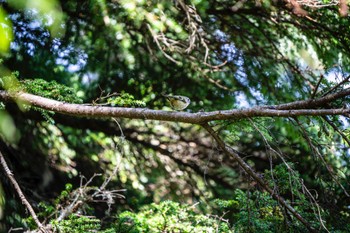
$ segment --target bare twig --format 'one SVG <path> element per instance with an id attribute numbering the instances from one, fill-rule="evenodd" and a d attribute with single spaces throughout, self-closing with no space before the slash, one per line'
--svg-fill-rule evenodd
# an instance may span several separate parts
<path id="1" fill-rule="evenodd" d="M 9 168 L 3 155 L 0 150 L 0 162 L 3 168 L 6 175 L 14 187 L 20 199 L 27 209 L 40 230 L 42 232 L 46 233 L 47 231 L 39 220 L 34 210 L 29 202 L 26 198 L 20 187 L 15 179 L 13 174 Z"/>
<path id="2" fill-rule="evenodd" d="M 289 165 L 282 154 L 272 148 L 272 147 L 261 131 L 255 124 L 252 120 L 251 122 L 254 127 L 260 134 L 263 137 L 264 141 L 268 148 L 270 150 L 275 154 L 282 160 L 284 164 L 287 168 L 289 172 L 290 187 L 292 188 L 291 178 L 291 174 L 295 176 L 296 175 L 295 172 Z M 325 225 L 324 225 L 322 217 L 320 211 L 320 207 L 317 202 L 316 200 L 309 190 L 304 184 L 302 180 L 300 179 L 299 181 L 302 186 L 303 190 L 306 191 L 311 200 L 311 202 L 316 208 L 317 209 L 316 218 L 318 218 L 321 225 L 327 232 L 329 232 Z M 271 172 L 272 177 L 273 177 L 273 173 Z M 291 190 L 292 195 L 293 195 L 293 191 Z"/>
<path id="3" fill-rule="evenodd" d="M 67 207 L 62 210 L 60 215 L 57 219 L 57 221 L 61 221 L 75 211 L 86 202 L 90 201 L 97 202 L 105 202 L 108 206 L 110 211 L 110 206 L 114 203 L 114 199 L 117 197 L 122 198 L 126 198 L 124 196 L 118 193 L 125 191 L 125 189 L 117 190 L 106 190 L 106 187 L 111 180 L 116 174 L 120 166 L 121 160 L 119 160 L 113 170 L 112 174 L 106 178 L 101 186 L 97 188 L 93 188 L 89 187 L 94 178 L 102 174 L 94 174 L 84 185 L 83 182 L 84 177 L 82 175 L 80 182 L 80 187 L 73 193 L 75 196 L 73 200 Z M 122 129 L 120 125 L 116 119 L 112 118 L 117 124 L 120 130 L 121 134 L 121 139 L 123 143 L 125 137 Z M 95 192 L 89 195 L 88 196 L 87 192 L 93 190 Z M 102 198 L 102 200 L 95 200 L 94 197 Z"/>
<path id="4" fill-rule="evenodd" d="M 59 222 L 63 220 L 72 213 L 73 213 L 73 210 L 79 208 L 83 203 L 80 201 L 79 203 L 79 199 L 81 196 L 79 192 L 76 192 L 73 200 L 67 207 L 62 210 L 59 216 L 56 220 L 58 222 Z"/>
<path id="5" fill-rule="evenodd" d="M 324 77 L 322 74 L 319 79 L 313 92 L 311 96 L 311 99 L 315 99 L 314 98 L 318 90 L 320 84 Z"/>
<path id="6" fill-rule="evenodd" d="M 99 103 L 97 102 L 102 101 L 111 97 L 118 96 L 120 96 L 120 93 L 115 92 L 113 93 L 107 93 L 106 95 L 102 95 L 104 94 L 104 91 L 101 91 L 101 95 L 99 97 L 92 101 L 92 104 L 95 105 L 99 105 Z"/>
<path id="7" fill-rule="evenodd" d="M 123 156 L 123 148 L 121 148 L 121 153 L 122 155 L 119 161 L 117 161 L 117 163 L 112 172 L 112 173 L 104 182 L 100 187 L 100 190 L 104 190 L 113 177 L 116 175 L 119 169 L 120 163 L 121 165 L 121 160 Z M 125 136 L 121 127 L 121 126 L 118 121 L 114 118 L 112 118 L 116 123 L 118 126 L 121 133 L 121 143 L 124 143 L 125 141 Z"/>
<path id="8" fill-rule="evenodd" d="M 150 32 L 157 46 L 166 58 L 173 62 L 177 64 L 182 64 L 176 60 L 169 54 L 165 51 L 171 51 L 171 53 L 178 53 L 184 55 L 190 59 L 195 60 L 195 64 L 199 63 L 198 58 L 192 59 L 191 53 L 196 49 L 200 53 L 204 56 L 202 64 L 209 67 L 219 67 L 210 65 L 208 61 L 210 49 L 206 38 L 206 34 L 204 28 L 200 25 L 202 25 L 202 20 L 196 9 L 194 5 L 188 5 L 182 0 L 176 1 L 176 6 L 178 6 L 178 9 L 185 13 L 185 17 L 183 22 L 184 26 L 184 30 L 186 30 L 188 34 L 187 38 L 183 40 L 175 40 L 166 36 L 163 32 L 156 33 L 152 28 L 150 24 L 147 24 L 148 29 Z M 203 50 L 204 47 L 204 53 Z"/>
<path id="9" fill-rule="evenodd" d="M 350 77 L 350 75 L 348 76 L 343 80 L 339 83 L 323 94 L 322 96 L 325 96 L 332 92 L 342 85 L 349 81 Z"/>
<path id="10" fill-rule="evenodd" d="M 182 64 L 178 61 L 177 61 L 165 52 L 162 48 L 158 40 L 158 37 L 154 32 L 149 24 L 147 24 L 147 26 L 149 30 L 152 35 L 153 38 L 157 45 L 159 49 L 163 54 L 166 58 L 175 63 L 179 65 L 180 64 Z"/>
<path id="11" fill-rule="evenodd" d="M 296 0 L 297 3 L 301 5 L 313 8 L 320 8 L 327 7 L 331 6 L 338 5 L 341 0 L 332 0 L 328 1 L 316 0 Z"/>
<path id="12" fill-rule="evenodd" d="M 295 172 L 290 166 L 285 159 L 283 155 L 279 152 L 273 149 L 272 147 L 261 131 L 255 124 L 252 120 L 251 122 L 254 127 L 260 134 L 263 138 L 265 143 L 270 151 L 271 151 L 275 154 L 282 160 L 284 164 L 287 168 L 289 172 L 290 187 L 292 188 L 291 179 L 291 174 L 295 176 L 296 175 Z M 317 209 L 316 218 L 318 218 L 321 225 L 327 232 L 329 232 L 325 225 L 324 225 L 322 217 L 320 213 L 320 207 L 317 202 L 313 195 L 312 195 L 308 189 L 304 184 L 302 180 L 300 179 L 299 181 L 302 186 L 303 190 L 306 191 L 311 200 L 311 202 L 316 208 Z M 272 177 L 273 177 L 273 173 L 271 172 Z M 293 195 L 293 191 L 291 190 L 292 195 Z"/>
<path id="13" fill-rule="evenodd" d="M 124 198 L 124 196 L 118 193 L 125 191 L 124 189 L 118 190 L 114 190 L 110 191 L 104 189 L 107 184 L 105 181 L 100 187 L 91 187 L 89 186 L 95 177 L 102 175 L 100 174 L 94 174 L 84 185 L 83 182 L 84 176 L 81 177 L 80 187 L 71 193 L 72 199 L 69 205 L 62 209 L 59 216 L 56 220 L 58 222 L 63 220 L 71 214 L 77 211 L 83 205 L 88 202 L 105 202 L 109 207 L 112 202 L 113 204 L 113 199 L 117 197 Z M 94 197 L 102 197 L 102 200 L 95 200 Z M 94 191 L 94 193 L 88 194 L 90 191 Z"/>
<path id="14" fill-rule="evenodd" d="M 317 157 L 322 163 L 330 175 L 333 180 L 338 184 L 343 191 L 346 196 L 350 197 L 349 193 L 348 193 L 344 187 L 339 181 L 337 176 L 324 159 L 323 157 L 316 146 L 312 143 L 311 139 L 309 138 L 307 133 L 304 127 L 299 122 L 297 118 L 294 119 L 298 122 L 300 129 L 301 127 L 303 137 L 305 138 L 308 143 L 310 147 Z"/>

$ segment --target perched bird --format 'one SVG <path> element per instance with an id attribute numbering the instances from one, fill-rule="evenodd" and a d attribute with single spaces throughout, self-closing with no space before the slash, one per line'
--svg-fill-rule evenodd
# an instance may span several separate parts
<path id="1" fill-rule="evenodd" d="M 171 107 L 175 110 L 184 110 L 190 103 L 191 102 L 189 98 L 185 96 L 175 95 L 168 95 L 162 94 L 168 101 L 169 102 Z"/>

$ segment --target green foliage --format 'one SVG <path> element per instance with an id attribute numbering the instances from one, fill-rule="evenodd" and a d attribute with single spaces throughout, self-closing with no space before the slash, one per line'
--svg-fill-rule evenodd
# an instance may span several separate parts
<path id="1" fill-rule="evenodd" d="M 215 204 L 216 204 L 219 209 L 222 210 L 234 208 L 238 208 L 237 207 L 239 203 L 235 200 L 228 200 L 216 199 L 212 202 Z"/>
<path id="2" fill-rule="evenodd" d="M 83 103 L 78 97 L 84 96 L 84 102 L 90 102 L 104 90 L 110 93 L 122 93 L 105 99 L 99 104 L 126 107 L 138 107 L 163 108 L 164 100 L 158 96 L 163 92 L 189 96 L 192 102 L 189 111 L 206 111 L 285 103 L 289 101 L 309 99 L 323 74 L 315 97 L 342 89 L 345 85 L 335 86 L 348 75 L 350 39 L 348 18 L 339 16 L 337 7 L 316 8 L 309 11 L 308 17 L 299 17 L 291 6 L 275 1 L 192 1 L 190 6 L 188 1 L 158 1 L 94 0 L 81 2 L 73 1 L 32 1 L 3 1 L 6 14 L 0 11 L 0 21 L 4 22 L 2 32 L 13 32 L 13 36 L 3 39 L 6 50 L 12 40 L 11 52 L 0 66 L 0 87 L 11 92 L 19 90 L 69 103 Z M 27 188 L 45 200 L 39 206 L 40 218 L 46 218 L 55 211 L 57 206 L 70 201 L 72 190 L 68 187 L 60 193 L 61 188 L 67 180 L 77 186 L 79 182 L 76 176 L 81 173 L 87 176 L 97 173 L 111 174 L 116 164 L 120 164 L 113 185 L 128 189 L 127 200 L 111 207 L 112 214 L 129 209 L 136 211 L 145 204 L 169 199 L 186 203 L 195 200 L 218 199 L 202 208 L 203 214 L 210 212 L 214 205 L 218 208 L 218 217 L 224 212 L 237 232 L 266 232 L 305 231 L 303 227 L 258 186 L 259 191 L 254 193 L 251 180 L 245 179 L 236 163 L 224 155 L 198 126 L 133 120 L 118 119 L 127 143 L 121 143 L 117 125 L 108 121 L 60 116 L 58 124 L 53 127 L 40 119 L 10 111 L 6 114 L 0 113 L 1 132 L 23 135 L 16 148 L 7 148 L 14 173 L 25 187 L 28 183 L 26 177 L 36 181 L 47 180 L 35 166 L 45 164 L 54 176 L 54 181 Z M 320 203 L 322 217 L 332 230 L 344 229 L 349 220 L 349 199 L 342 189 L 349 190 L 349 147 L 339 133 L 343 130 L 347 137 L 348 118 L 336 117 L 328 118 L 334 125 L 330 126 L 323 118 L 299 117 L 295 118 L 265 118 L 224 122 L 215 122 L 220 135 L 261 174 L 270 166 L 281 162 L 281 158 L 295 162 L 295 166 L 289 165 L 294 171 L 282 164 L 264 173 L 264 177 L 274 190 L 285 197 L 305 218 L 318 228 L 320 221 L 314 203 Z M 175 220 L 182 222 L 184 231 L 198 225 L 187 207 L 162 203 L 154 206 L 149 205 L 137 213 L 124 212 L 117 225 L 105 227 L 112 232 L 119 228 L 126 232 L 170 228 L 177 232 Z M 4 219 L 11 227 L 21 221 L 24 211 L 7 207 Z M 82 221 L 97 232 L 107 223 L 80 219 L 77 215 L 61 225 Z M 305 183 L 318 198 L 313 203 L 301 187 Z M 53 124 L 52 113 L 33 107 L 49 122 Z M 41 77 L 47 81 L 40 79 L 19 81 L 19 78 Z M 342 106 L 341 101 L 323 107 Z M 205 217 L 201 215 L 210 226 L 217 226 Z M 92 215 L 97 215 L 98 209 L 91 208 Z M 36 199 L 36 195 L 29 195 L 28 199 Z"/>
<path id="3" fill-rule="evenodd" d="M 117 215 L 117 221 L 104 224 L 103 230 L 101 220 L 83 215 L 71 214 L 68 218 L 58 222 L 52 217 L 55 217 L 56 208 L 63 203 L 69 203 L 67 197 L 70 195 L 71 185 L 67 184 L 66 189 L 62 191 L 60 197 L 56 201 L 56 207 L 41 202 L 38 207 L 42 210 L 38 214 L 39 218 L 52 219 L 50 222 L 56 231 L 69 233 L 96 232 L 105 233 L 110 232 L 127 233 L 150 232 L 209 232 L 213 231 L 225 233 L 233 232 L 226 220 L 214 215 L 204 215 L 196 212 L 194 206 L 184 205 L 171 201 L 165 201 L 158 204 L 144 205 L 138 213 L 134 213 L 129 211 L 125 211 Z M 32 229 L 36 228 L 35 221 L 30 217 L 25 220 L 26 226 Z M 217 200 L 227 206 L 231 205 L 229 201 Z"/>
<path id="4" fill-rule="evenodd" d="M 181 205 L 178 203 L 170 201 L 166 201 L 159 204 L 152 204 L 148 206 L 144 206 L 139 213 L 134 213 L 126 211 L 117 216 L 118 220 L 114 223 L 111 224 L 103 230 L 101 227 L 101 221 L 97 219 L 81 215 L 72 214 L 66 219 L 59 222 L 53 220 L 50 222 L 55 230 L 64 233 L 72 233 L 95 232 L 105 233 L 109 232 L 128 233 L 151 232 L 181 232 L 185 233 L 196 232 L 210 232 L 212 231 L 226 233 L 233 232 L 230 228 L 228 223 L 219 217 L 199 214 L 194 211 L 193 207 L 186 205 Z M 35 225 L 31 217 L 27 221 L 28 226 L 35 229 Z M 47 210 L 51 208 L 45 207 Z"/>
<path id="5" fill-rule="evenodd" d="M 274 200 L 268 192 L 250 191 L 244 191 L 236 188 L 234 195 L 234 199 L 230 200 L 215 199 L 213 202 L 216 206 L 219 212 L 229 211 L 229 214 L 225 217 L 229 218 L 237 232 L 283 232 L 287 231 L 300 232 L 307 230 L 294 217 L 286 219 L 286 213 L 276 200 Z M 316 228 L 321 227 L 319 216 L 324 222 L 329 216 L 321 207 L 317 207 L 311 200 L 306 198 L 306 194 L 303 191 L 301 181 L 298 173 L 293 170 L 294 166 L 289 163 L 287 168 L 285 164 L 278 165 L 271 171 L 266 171 L 264 176 L 270 187 L 274 187 L 279 194 L 292 197 L 294 206 L 302 216 Z M 314 215 L 318 210 L 321 216 Z M 286 225 L 286 221 L 290 222 Z"/>
<path id="6" fill-rule="evenodd" d="M 134 213 L 127 211 L 122 213 L 118 216 L 118 220 L 116 224 L 116 232 L 134 233 L 145 232 L 182 232 L 186 233 L 193 232 L 211 232 L 211 231 L 228 233 L 232 231 L 227 223 L 222 221 L 217 217 L 199 214 L 194 211 L 193 207 L 186 205 L 181 205 L 178 203 L 170 201 L 165 201 L 158 204 L 153 204 L 143 207 L 139 213 Z"/>
<path id="7" fill-rule="evenodd" d="M 225 133 L 230 141 L 234 142 L 235 141 L 242 140 L 240 141 L 245 140 L 246 137 L 251 135 L 257 131 L 262 138 L 267 141 L 272 141 L 273 138 L 270 131 L 269 130 L 274 124 L 275 123 L 273 119 L 259 118 L 255 118 L 254 120 L 250 119 L 234 121 L 226 123 L 228 124 L 225 128 Z"/>
<path id="8" fill-rule="evenodd" d="M 241 190 L 235 190 L 235 200 L 238 204 L 234 212 L 233 219 L 233 223 L 237 232 L 281 232 L 285 231 L 286 227 L 284 224 L 284 217 L 282 213 L 281 209 L 276 201 L 266 192 L 261 193 L 257 191 L 253 192 L 244 192 Z"/>
<path id="9" fill-rule="evenodd" d="M 287 165 L 285 164 L 280 164 L 274 167 L 275 168 L 271 171 L 267 170 L 265 172 L 266 179 L 270 182 L 270 187 L 274 187 L 278 188 L 278 191 L 282 194 L 292 193 L 294 195 L 299 195 L 302 187 L 301 179 L 299 173 L 294 169 L 294 165 L 291 163 L 287 163 Z"/>
<path id="10" fill-rule="evenodd" d="M 19 72 L 15 71 L 10 74 L 0 77 L 0 89 L 4 89 L 10 92 L 14 92 L 20 90 L 20 82 L 19 84 L 17 77 L 18 79 Z"/>
<path id="11" fill-rule="evenodd" d="M 5 207 L 9 208 L 13 211 L 11 211 L 7 214 L 4 217 L 3 215 L 2 223 L 9 223 L 10 226 L 15 227 L 19 227 L 23 226 L 24 221 L 23 219 L 23 215 L 21 215 L 21 213 L 23 210 L 23 205 L 19 204 L 18 203 L 16 199 L 12 198 L 6 198 L 6 195 L 5 198 Z M 2 226 L 0 226 L 0 231 L 3 232 L 7 232 L 7 229 Z"/>
<path id="12" fill-rule="evenodd" d="M 70 215 L 68 219 L 60 221 L 61 222 L 54 221 L 50 222 L 55 230 L 62 233 L 75 233 L 96 232 L 102 232 L 98 230 L 100 230 L 101 226 L 100 220 L 94 218 L 83 216 L 76 215 L 72 214 L 73 215 Z"/>
<path id="13" fill-rule="evenodd" d="M 113 106 L 128 107 L 145 107 L 146 105 L 146 103 L 140 100 L 135 100 L 135 97 L 132 95 L 128 93 L 122 92 L 119 96 L 115 97 L 110 97 L 107 99 L 107 103 Z"/>
<path id="14" fill-rule="evenodd" d="M 299 173 L 294 169 L 294 164 L 290 163 L 285 164 L 283 163 L 273 167 L 275 168 L 271 171 L 266 170 L 264 175 L 271 188 L 273 186 L 275 190 L 282 195 L 286 196 L 290 196 L 293 201 L 294 207 L 306 220 L 316 228 L 322 227 L 321 221 L 325 221 L 325 219 L 329 218 L 329 213 L 312 200 L 316 197 L 312 197 L 311 199 L 309 191 L 305 191 L 306 187 L 304 187 Z M 301 227 L 299 222 L 295 222 L 295 226 Z"/>
<path id="15" fill-rule="evenodd" d="M 46 218 L 55 212 L 55 210 L 56 210 L 54 206 L 43 202 L 40 202 L 38 206 L 40 209 L 41 210 L 42 210 L 38 216 L 45 218 Z"/>
<path id="16" fill-rule="evenodd" d="M 0 56 L 4 56 L 8 55 L 8 52 L 10 48 L 10 45 L 13 40 L 14 34 L 13 36 L 12 24 L 8 17 L 6 12 L 5 11 L 1 5 L 0 7 L 0 39 L 1 37 L 0 44 Z M 1 64 L 1 60 L 0 62 Z"/>
<path id="17" fill-rule="evenodd" d="M 51 216 L 57 216 L 54 214 L 58 211 L 57 210 L 56 208 L 67 201 L 72 191 L 73 186 L 69 183 L 65 184 L 65 189 L 61 191 L 60 195 L 54 200 L 53 204 L 46 202 L 43 201 L 38 204 L 38 212 L 37 216 L 42 219 L 49 219 L 53 217 Z M 31 215 L 30 217 L 24 219 L 25 225 L 30 229 L 34 229 L 37 227 L 35 222 Z M 55 220 L 52 221 L 59 227 L 63 226 L 63 230 L 65 225 L 65 224 L 69 224 L 67 222 L 59 223 L 53 221 Z M 74 217 L 70 217 L 70 221 L 74 221 Z M 75 220 L 80 217 L 75 216 Z M 84 221 L 84 219 L 79 219 L 79 221 Z"/>
<path id="18" fill-rule="evenodd" d="M 67 199 L 72 191 L 73 186 L 71 185 L 73 184 L 68 183 L 66 185 L 65 183 L 65 188 L 55 200 L 55 205 L 59 205 L 60 203 L 64 202 L 65 199 Z"/>
<path id="19" fill-rule="evenodd" d="M 49 82 L 42 79 L 35 79 L 31 80 L 27 79 L 20 82 L 21 86 L 24 90 L 25 91 L 32 94 L 52 99 L 69 103 L 82 103 L 82 99 L 81 99 L 77 96 L 76 92 L 73 88 L 60 84 L 55 81 L 51 81 Z"/>
<path id="20" fill-rule="evenodd" d="M 0 78 L 0 89 L 4 89 L 14 93 L 18 91 L 24 91 L 36 95 L 52 99 L 69 103 L 82 103 L 82 99 L 78 97 L 74 89 L 58 83 L 55 81 L 51 81 L 49 82 L 42 79 L 36 79 L 32 80 L 28 79 L 19 81 L 17 78 L 19 74 L 18 72 L 12 72 L 11 75 L 4 76 Z M 22 109 L 23 108 L 27 110 L 32 109 L 41 113 L 41 114 L 46 121 L 54 125 L 54 121 L 52 117 L 54 113 L 51 111 L 44 110 L 40 108 L 28 106 L 29 105 L 22 105 Z"/>
<path id="21" fill-rule="evenodd" d="M 54 124 L 55 122 L 53 118 L 52 117 L 54 114 L 54 112 L 45 110 L 42 109 L 37 107 L 25 106 L 27 110 L 32 109 L 35 111 L 40 112 L 41 116 L 50 124 Z"/>
<path id="22" fill-rule="evenodd" d="M 19 133 L 20 132 L 16 129 L 15 122 L 14 122 L 12 117 L 4 110 L 3 111 L 0 107 L 0 136 L 2 136 L 5 140 L 9 142 L 14 143 L 18 141 L 20 136 Z"/>

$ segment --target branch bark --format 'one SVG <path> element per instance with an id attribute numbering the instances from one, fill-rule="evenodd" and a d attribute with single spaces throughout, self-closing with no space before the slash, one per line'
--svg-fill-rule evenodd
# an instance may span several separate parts
<path id="1" fill-rule="evenodd" d="M 41 108 L 50 111 L 80 117 L 109 118 L 111 117 L 135 119 L 155 120 L 166 121 L 181 122 L 193 124 L 202 124 L 210 121 L 219 120 L 241 119 L 245 118 L 264 117 L 284 117 L 307 116 L 343 115 L 350 113 L 350 109 L 345 108 L 323 109 L 318 109 L 335 100 L 350 95 L 350 88 L 342 91 L 319 98 L 302 101 L 297 101 L 285 104 L 270 106 L 261 106 L 244 109 L 223 110 L 208 112 L 199 112 L 195 113 L 155 110 L 144 108 L 107 107 L 83 105 L 66 103 L 38 96 L 26 93 L 20 92 L 16 94 L 11 94 L 5 91 L 0 91 L 0 100 L 7 102 L 12 101 L 17 101 Z"/>
<path id="2" fill-rule="evenodd" d="M 18 195 L 22 202 L 30 213 L 33 219 L 37 225 L 41 232 L 45 233 L 47 232 L 44 227 L 39 220 L 34 210 L 26 198 L 22 191 L 13 174 L 9 168 L 3 155 L 0 150 L 0 162 L 3 168 L 6 175 L 14 187 Z"/>
<path id="3" fill-rule="evenodd" d="M 238 162 L 239 166 L 266 190 L 275 199 L 282 205 L 301 222 L 302 222 L 311 233 L 316 231 L 297 211 L 280 196 L 271 189 L 257 173 L 240 157 L 238 153 L 226 144 L 214 131 L 207 123 L 215 120 L 223 120 L 249 118 L 258 117 L 284 117 L 307 116 L 346 115 L 350 113 L 350 109 L 343 108 L 329 109 L 321 109 L 336 100 L 350 95 L 350 88 L 338 92 L 324 96 L 320 98 L 301 101 L 297 101 L 285 104 L 270 106 L 261 106 L 244 109 L 223 110 L 208 112 L 189 113 L 187 112 L 172 112 L 142 108 L 107 107 L 72 104 L 62 102 L 26 93 L 20 92 L 15 94 L 11 94 L 5 91 L 0 91 L 0 100 L 5 101 L 17 101 L 47 110 L 68 115 L 73 115 L 79 117 L 107 118 L 114 117 L 136 119 L 143 119 L 180 122 L 202 125 L 216 141 L 225 154 L 232 157 Z"/>

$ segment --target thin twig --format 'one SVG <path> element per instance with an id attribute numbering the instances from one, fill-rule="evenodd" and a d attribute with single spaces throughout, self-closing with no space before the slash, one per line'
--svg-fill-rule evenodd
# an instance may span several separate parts
<path id="1" fill-rule="evenodd" d="M 305 128 L 299 122 L 297 118 L 294 119 L 299 123 L 299 125 L 302 130 L 302 134 L 308 143 L 310 147 L 317 157 L 321 161 L 328 172 L 333 180 L 337 183 L 344 192 L 345 195 L 349 197 L 350 197 L 349 193 L 348 193 L 344 187 L 339 181 L 337 176 L 334 172 L 329 166 L 317 148 L 312 142 L 310 138 L 309 138 Z"/>
<path id="2" fill-rule="evenodd" d="M 218 145 L 223 151 L 223 152 L 229 156 L 232 156 L 237 162 L 242 169 L 248 174 L 260 185 L 268 192 L 270 193 L 272 197 L 276 200 L 282 205 L 302 223 L 303 223 L 306 228 L 311 232 L 317 232 L 311 225 L 311 224 L 302 217 L 288 202 L 284 200 L 284 198 L 275 193 L 273 189 L 271 189 L 261 177 L 245 162 L 234 149 L 226 145 L 225 143 L 211 127 L 206 123 L 207 124 L 202 124 L 202 127 L 214 138 Z"/>
<path id="3" fill-rule="evenodd" d="M 62 210 L 60 215 L 59 216 L 56 220 L 58 222 L 62 221 L 64 219 L 72 213 L 75 208 L 76 210 L 76 203 L 78 203 L 79 199 L 81 196 L 81 194 L 77 192 L 75 197 L 73 201 L 71 202 L 69 206 L 68 206 Z"/>
<path id="4" fill-rule="evenodd" d="M 312 94 L 311 99 L 315 99 L 314 98 L 318 90 L 320 84 L 324 77 L 325 76 L 321 75 L 315 88 Z"/>
<path id="5" fill-rule="evenodd" d="M 340 86 L 349 81 L 350 77 L 350 75 L 348 76 L 342 81 L 333 87 L 322 95 L 322 97 L 327 95 L 332 92 L 332 91 L 336 89 Z"/>
<path id="6" fill-rule="evenodd" d="M 158 47 L 165 57 L 169 59 L 171 61 L 179 65 L 180 64 L 182 64 L 178 61 L 177 61 L 174 59 L 169 55 L 165 52 L 164 51 L 161 46 L 157 38 L 157 36 L 153 31 L 150 25 L 148 23 L 147 26 L 152 36 Z"/>
<path id="7" fill-rule="evenodd" d="M 345 142 L 349 145 L 347 146 L 350 146 L 350 141 L 348 137 L 342 132 L 339 129 L 336 125 L 325 116 L 322 116 L 323 119 L 342 137 L 344 141 L 347 141 Z"/>
<path id="8" fill-rule="evenodd" d="M 13 174 L 9 168 L 3 155 L 0 150 L 0 162 L 4 170 L 6 175 L 14 187 L 19 197 L 23 204 L 24 204 L 31 215 L 33 219 L 39 228 L 41 232 L 42 232 L 46 233 L 47 231 L 39 220 L 34 210 L 29 202 L 26 198 L 20 187 L 15 179 Z"/>
<path id="9" fill-rule="evenodd" d="M 289 172 L 289 176 L 290 186 L 292 189 L 291 178 L 291 174 L 295 176 L 296 176 L 295 172 L 289 165 L 285 160 L 282 154 L 273 149 L 261 131 L 255 124 L 251 119 L 249 119 L 254 127 L 260 134 L 263 137 L 264 141 L 268 148 L 270 150 L 274 153 L 282 160 L 284 164 L 287 168 Z M 316 218 L 319 218 L 319 221 L 322 227 L 328 232 L 329 232 L 325 225 L 323 224 L 323 220 L 321 215 L 320 212 L 320 207 L 316 201 L 316 200 L 312 195 L 308 189 L 303 183 L 300 179 L 299 181 L 302 185 L 303 189 L 306 190 L 307 193 L 316 207 L 317 211 Z M 292 196 L 293 198 L 293 192 L 291 189 Z M 273 177 L 273 173 L 271 172 L 272 177 Z"/>
<path id="10" fill-rule="evenodd" d="M 299 180 L 299 181 L 302 186 L 303 190 L 305 190 L 310 198 L 311 199 L 311 203 L 313 203 L 317 210 L 317 213 L 315 213 L 317 219 L 318 217 L 319 219 L 319 221 L 322 227 L 328 232 L 329 232 L 325 225 L 323 224 L 323 220 L 321 215 L 320 212 L 320 207 L 316 201 L 316 200 L 309 190 L 303 183 L 302 179 Z M 280 158 L 283 162 L 283 163 L 287 168 L 290 174 L 289 175 L 290 183 L 290 187 L 292 187 L 291 180 L 291 175 L 296 176 L 296 174 L 295 172 L 290 166 L 284 158 L 282 154 L 274 149 L 268 144 L 270 150 Z M 291 190 L 292 195 L 293 195 L 293 191 Z"/>

